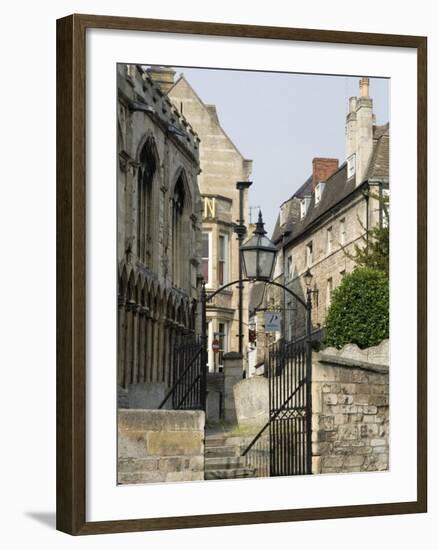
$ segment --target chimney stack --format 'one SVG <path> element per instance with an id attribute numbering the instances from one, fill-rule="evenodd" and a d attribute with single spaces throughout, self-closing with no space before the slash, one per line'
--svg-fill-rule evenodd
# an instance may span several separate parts
<path id="1" fill-rule="evenodd" d="M 369 96 L 369 78 L 362 78 L 359 84 L 360 92 L 360 96 L 357 101 L 357 107 L 356 111 L 357 121 L 356 152 L 356 185 L 361 184 L 364 180 L 372 153 L 373 147 L 373 104 L 372 100 Z"/>
<path id="2" fill-rule="evenodd" d="M 355 155 L 354 165 L 356 186 L 363 182 L 373 150 L 373 126 L 375 123 L 375 116 L 373 113 L 373 104 L 372 100 L 369 96 L 369 78 L 364 77 L 359 80 L 359 97 L 351 97 L 349 100 L 349 111 L 346 118 L 346 155 L 347 159 Z"/>
<path id="3" fill-rule="evenodd" d="M 349 102 L 349 111 L 347 115 L 346 124 L 346 153 L 347 159 L 353 155 L 356 151 L 357 122 L 357 117 L 356 113 L 357 105 L 357 97 L 350 97 Z"/>
<path id="4" fill-rule="evenodd" d="M 174 79 L 176 72 L 173 68 L 165 66 L 152 66 L 147 69 L 148 75 L 154 82 L 158 84 L 164 94 L 167 94 L 172 87 L 174 83 Z"/>
<path id="5" fill-rule="evenodd" d="M 338 159 L 332 158 L 314 158 L 312 162 L 312 189 L 314 189 L 318 183 L 322 181 L 324 182 L 332 175 L 338 170 L 339 164 Z"/>

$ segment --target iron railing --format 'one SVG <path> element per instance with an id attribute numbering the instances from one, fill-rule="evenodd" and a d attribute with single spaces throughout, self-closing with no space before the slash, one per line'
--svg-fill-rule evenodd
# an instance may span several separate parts
<path id="1" fill-rule="evenodd" d="M 270 477 L 270 438 L 269 429 L 265 429 L 260 433 L 258 435 L 244 451 L 241 455 L 245 457 L 245 463 L 246 467 L 255 469 L 254 477 Z M 269 422 L 267 426 L 269 428 Z"/>
<path id="2" fill-rule="evenodd" d="M 204 365 L 201 341 L 197 338 L 175 347 L 172 354 L 173 358 L 172 378 L 173 384 L 170 390 L 157 408 L 162 409 L 167 402 L 171 399 L 171 409 L 195 410 L 204 409 L 205 405 L 204 393 L 206 370 Z"/>
<path id="3" fill-rule="evenodd" d="M 326 331 L 325 327 L 321 327 L 314 330 L 312 330 L 311 337 L 312 342 L 317 342 L 321 344 L 323 344 L 326 336 Z M 300 342 L 304 342 L 308 339 L 308 335 L 302 335 L 292 340 L 296 343 Z"/>

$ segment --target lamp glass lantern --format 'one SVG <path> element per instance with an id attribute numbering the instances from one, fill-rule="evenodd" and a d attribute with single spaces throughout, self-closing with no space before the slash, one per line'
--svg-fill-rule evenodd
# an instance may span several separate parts
<path id="1" fill-rule="evenodd" d="M 309 268 L 308 267 L 304 275 L 304 279 L 307 289 L 311 289 L 310 288 L 312 282 L 313 276 Z"/>
<path id="2" fill-rule="evenodd" d="M 242 245 L 240 249 L 242 253 L 243 263 L 247 279 L 268 280 L 272 278 L 277 250 L 275 246 L 270 239 L 266 237 L 266 232 L 264 229 L 264 224 L 260 210 L 259 215 L 255 230 L 253 234 L 246 243 Z"/>

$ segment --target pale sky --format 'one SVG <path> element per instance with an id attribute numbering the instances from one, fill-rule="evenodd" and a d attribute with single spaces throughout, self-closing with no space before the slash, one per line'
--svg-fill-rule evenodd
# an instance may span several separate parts
<path id="1" fill-rule="evenodd" d="M 250 190 L 250 206 L 261 206 L 268 234 L 272 232 L 280 207 L 311 174 L 313 157 L 338 157 L 341 165 L 345 158 L 345 119 L 348 108 L 348 97 L 359 94 L 359 76 L 354 77 L 207 69 L 176 68 L 178 77 L 181 71 L 204 102 L 216 105 L 221 125 L 245 158 L 253 160 L 252 180 L 253 184 Z M 389 119 L 389 79 L 370 78 L 370 91 L 378 124 L 385 124 Z M 253 221 L 258 212 L 252 210 Z"/>

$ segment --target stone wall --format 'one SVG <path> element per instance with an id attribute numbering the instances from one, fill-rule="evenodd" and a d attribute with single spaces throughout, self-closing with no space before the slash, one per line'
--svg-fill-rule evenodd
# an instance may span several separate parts
<path id="1" fill-rule="evenodd" d="M 118 484 L 130 484 L 154 482 L 185 481 L 204 480 L 204 431 L 205 415 L 203 411 L 155 410 L 118 410 Z"/>
<path id="2" fill-rule="evenodd" d="M 356 345 L 348 345 L 340 350 L 329 348 L 313 355 L 312 391 L 313 407 L 312 429 L 313 453 L 313 473 L 331 473 L 388 470 L 389 463 L 389 341 L 384 341 L 378 346 L 361 351 Z"/>

